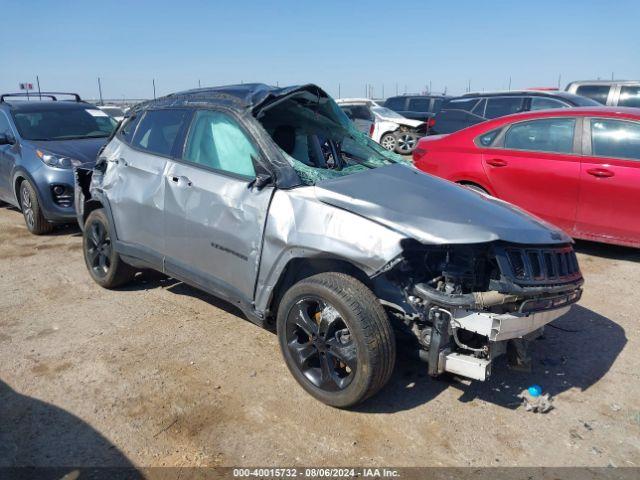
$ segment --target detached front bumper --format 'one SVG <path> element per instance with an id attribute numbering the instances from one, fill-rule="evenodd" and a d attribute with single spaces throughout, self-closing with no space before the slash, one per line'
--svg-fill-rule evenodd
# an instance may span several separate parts
<path id="1" fill-rule="evenodd" d="M 490 377 L 492 361 L 500 355 L 507 353 L 512 367 L 528 370 L 530 366 L 528 347 L 529 341 L 541 335 L 544 326 L 567 313 L 571 309 L 571 305 L 564 305 L 557 308 L 528 313 L 513 312 L 507 313 L 498 313 L 457 308 L 433 307 L 430 312 L 434 326 L 431 332 L 429 349 L 427 361 L 429 374 L 435 376 L 448 372 L 473 379 L 483 381 Z"/>
<path id="2" fill-rule="evenodd" d="M 496 314 L 485 312 L 455 311 L 450 320 L 450 331 L 457 344 L 460 331 L 472 332 L 487 338 L 486 355 L 481 356 L 476 353 L 468 353 L 461 351 L 453 351 L 449 348 L 441 349 L 437 362 L 437 373 L 448 372 L 477 380 L 484 381 L 490 376 L 492 359 L 506 351 L 509 341 L 515 345 L 514 350 L 522 357 L 526 355 L 527 336 L 538 336 L 545 325 L 567 313 L 572 306 L 565 306 L 557 309 L 527 314 Z"/>
<path id="3" fill-rule="evenodd" d="M 490 342 L 497 342 L 516 338 L 520 338 L 537 330 L 568 312 L 571 307 L 567 306 L 558 309 L 532 313 L 528 314 L 497 314 L 486 312 L 477 312 L 457 310 L 453 312 L 453 317 L 451 320 L 451 325 L 452 329 L 460 329 L 476 333 L 487 337 Z"/>

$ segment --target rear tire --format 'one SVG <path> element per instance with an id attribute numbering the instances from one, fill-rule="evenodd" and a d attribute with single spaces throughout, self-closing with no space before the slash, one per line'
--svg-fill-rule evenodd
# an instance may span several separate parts
<path id="1" fill-rule="evenodd" d="M 318 274 L 300 281 L 286 292 L 278 308 L 277 329 L 280 347 L 288 368 L 298 383 L 312 396 L 328 405 L 341 408 L 351 407 L 374 395 L 387 383 L 393 371 L 396 355 L 395 336 L 388 318 L 378 299 L 363 283 L 346 274 L 331 272 Z"/>
<path id="2" fill-rule="evenodd" d="M 46 220 L 40 207 L 38 197 L 35 189 L 28 180 L 23 180 L 20 185 L 19 192 L 19 203 L 28 229 L 32 234 L 39 235 L 50 233 L 53 229 L 53 225 Z"/>
<path id="3" fill-rule="evenodd" d="M 85 262 L 90 275 L 96 283 L 104 288 L 111 289 L 121 286 L 132 280 L 136 272 L 134 268 L 124 262 L 113 247 L 113 238 L 111 226 L 103 209 L 96 209 L 90 213 L 84 225 L 83 240 L 83 250 Z"/>
<path id="4" fill-rule="evenodd" d="M 395 135 L 392 133 L 386 133 L 381 137 L 380 141 L 380 145 L 387 150 L 392 151 L 396 150 L 397 142 Z"/>

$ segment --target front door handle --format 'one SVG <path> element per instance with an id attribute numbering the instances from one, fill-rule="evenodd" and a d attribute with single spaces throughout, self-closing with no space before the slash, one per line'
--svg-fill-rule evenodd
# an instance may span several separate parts
<path id="1" fill-rule="evenodd" d="M 168 175 L 168 179 L 172 182 L 179 185 L 185 185 L 189 187 L 192 186 L 192 183 L 188 177 L 184 176 Z"/>
<path id="2" fill-rule="evenodd" d="M 595 168 L 589 169 L 588 168 L 587 173 L 593 176 L 600 178 L 605 178 L 612 177 L 615 175 L 613 171 L 609 170 L 608 169 L 599 167 L 600 168 Z"/>
<path id="3" fill-rule="evenodd" d="M 495 167 L 504 167 L 508 165 L 508 164 L 505 160 L 499 159 L 490 159 L 485 162 L 488 164 Z"/>

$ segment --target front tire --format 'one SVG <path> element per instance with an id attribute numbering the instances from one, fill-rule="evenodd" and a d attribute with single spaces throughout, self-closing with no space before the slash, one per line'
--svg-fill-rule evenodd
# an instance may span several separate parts
<path id="1" fill-rule="evenodd" d="M 412 153 L 415 149 L 419 140 L 418 135 L 414 133 L 409 131 L 401 132 L 397 135 L 397 142 L 395 150 L 397 154 L 398 153 L 402 155 L 408 155 Z"/>
<path id="2" fill-rule="evenodd" d="M 83 248 L 85 263 L 92 278 L 95 282 L 104 288 L 111 289 L 125 284 L 132 280 L 136 272 L 132 267 L 124 262 L 113 247 L 113 237 L 111 227 L 107 217 L 103 209 L 96 209 L 90 213 L 84 225 L 83 240 Z"/>
<path id="3" fill-rule="evenodd" d="M 277 329 L 280 347 L 288 368 L 300 385 L 312 396 L 328 405 L 341 408 L 351 407 L 374 395 L 388 382 L 393 370 L 396 354 L 395 337 L 387 315 L 375 295 L 362 283 L 351 276 L 340 273 L 331 272 L 318 274 L 298 282 L 285 293 L 278 310 Z"/>
<path id="4" fill-rule="evenodd" d="M 23 180 L 20 185 L 19 194 L 19 203 L 28 229 L 32 234 L 39 235 L 50 233 L 53 229 L 53 225 L 46 220 L 43 214 L 35 188 L 31 184 L 28 180 Z"/>

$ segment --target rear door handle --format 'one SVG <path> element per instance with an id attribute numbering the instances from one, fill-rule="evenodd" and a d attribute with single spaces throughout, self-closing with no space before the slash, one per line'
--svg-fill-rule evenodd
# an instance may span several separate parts
<path id="1" fill-rule="evenodd" d="M 127 161 L 123 158 L 120 158 L 116 159 L 106 159 L 106 161 L 110 163 L 121 164 L 124 166 L 128 166 L 128 165 Z"/>
<path id="2" fill-rule="evenodd" d="M 167 175 L 167 178 L 174 183 L 180 185 L 185 185 L 189 187 L 193 185 L 189 178 L 185 176 Z"/>
<path id="3" fill-rule="evenodd" d="M 508 164 L 505 160 L 499 159 L 490 159 L 485 162 L 488 164 L 495 167 L 504 167 L 508 165 Z"/>
<path id="4" fill-rule="evenodd" d="M 587 173 L 593 176 L 600 178 L 606 178 L 615 176 L 614 172 L 605 168 L 593 168 L 587 170 Z"/>

